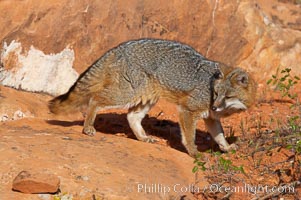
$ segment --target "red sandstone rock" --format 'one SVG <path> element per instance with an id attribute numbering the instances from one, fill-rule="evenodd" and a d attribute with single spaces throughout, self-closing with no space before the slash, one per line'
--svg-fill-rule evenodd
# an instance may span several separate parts
<path id="1" fill-rule="evenodd" d="M 301 12 L 301 5 L 280 2 L 275 0 L 225 1 L 202 1 L 192 0 L 189 4 L 185 1 L 178 1 L 174 0 L 163 2 L 159 0 L 145 1 L 136 0 L 128 1 L 119 0 L 115 1 L 106 0 L 96 1 L 79 1 L 55 0 L 45 3 L 38 0 L 28 1 L 0 1 L 0 10 L 7 10 L 0 13 L 0 22 L 3 26 L 0 30 L 0 51 L 4 49 L 4 44 L 11 45 L 13 40 L 20 43 L 20 48 L 16 48 L 15 53 L 7 54 L 3 53 L 1 60 L 4 70 L 0 76 L 6 77 L 5 71 L 16 72 L 23 66 L 32 67 L 33 73 L 27 72 L 33 75 L 36 69 L 32 63 L 37 60 L 33 55 L 35 51 L 38 58 L 45 58 L 45 61 L 38 61 L 38 64 L 43 64 L 47 67 L 54 58 L 50 57 L 57 55 L 54 66 L 64 66 L 73 67 L 78 73 L 82 72 L 106 51 L 122 42 L 132 39 L 151 37 L 181 41 L 192 46 L 200 53 L 211 59 L 223 62 L 230 65 L 238 65 L 250 71 L 259 83 L 265 83 L 276 71 L 277 67 L 291 67 L 296 75 L 301 75 L 301 34 L 300 30 Z M 34 91 L 30 86 L 38 84 L 42 86 L 54 78 L 50 76 L 46 82 L 38 83 L 36 82 L 22 87 L 22 84 L 16 83 L 15 87 L 30 91 Z M 53 82 L 59 85 L 65 84 L 70 77 L 64 74 L 62 83 Z M 65 56 L 67 50 L 74 53 L 74 63 L 72 56 Z M 24 81 L 29 79 L 36 81 L 36 79 L 25 77 Z M 42 52 L 42 57 L 34 49 Z M 59 61 L 66 59 L 65 65 Z M 13 85 L 13 77 L 9 85 Z M 33 61 L 29 62 L 28 55 Z M 24 77 L 18 77 L 21 81 Z M 73 84 L 71 80 L 68 86 Z"/>
<path id="2" fill-rule="evenodd" d="M 33 173 L 26 171 L 21 171 L 16 177 L 13 182 L 12 189 L 19 192 L 32 194 L 41 193 L 56 193 L 58 190 L 60 185 L 60 181 L 58 177 L 50 174 L 42 173 Z"/>

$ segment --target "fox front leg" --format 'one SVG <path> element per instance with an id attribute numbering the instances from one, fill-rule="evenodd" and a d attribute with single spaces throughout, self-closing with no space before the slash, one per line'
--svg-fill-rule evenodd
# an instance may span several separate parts
<path id="1" fill-rule="evenodd" d="M 200 152 L 197 150 L 197 146 L 195 144 L 195 138 L 196 124 L 197 120 L 194 114 L 194 113 L 191 112 L 184 109 L 185 108 L 180 108 L 179 111 L 179 122 L 181 130 L 182 144 L 184 145 L 190 156 L 195 157 Z"/>
<path id="2" fill-rule="evenodd" d="M 215 141 L 219 146 L 220 149 L 225 152 L 228 152 L 232 150 L 237 150 L 237 145 L 233 144 L 229 145 L 224 136 L 224 133 L 220 120 L 208 118 L 203 120 L 205 121 L 205 124 L 210 134 Z"/>

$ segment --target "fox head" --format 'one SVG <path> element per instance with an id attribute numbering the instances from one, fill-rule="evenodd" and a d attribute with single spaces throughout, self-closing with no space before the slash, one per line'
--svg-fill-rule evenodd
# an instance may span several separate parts
<path id="1" fill-rule="evenodd" d="M 255 100 L 256 86 L 255 82 L 252 78 L 247 72 L 240 68 L 232 68 L 232 70 L 223 72 L 223 78 L 221 79 L 217 79 L 214 84 L 214 88 L 213 101 L 211 108 L 215 116 L 220 117 L 226 117 L 234 113 L 237 113 L 245 110 L 253 104 Z"/>

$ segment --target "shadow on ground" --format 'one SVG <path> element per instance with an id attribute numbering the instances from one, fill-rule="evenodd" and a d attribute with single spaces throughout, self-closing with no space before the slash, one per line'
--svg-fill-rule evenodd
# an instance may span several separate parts
<path id="1" fill-rule="evenodd" d="M 187 153 L 185 148 L 181 142 L 181 138 L 179 124 L 175 122 L 168 120 L 161 120 L 154 117 L 149 117 L 148 115 L 143 119 L 142 124 L 147 134 L 166 140 L 168 145 L 173 148 L 183 152 Z M 129 126 L 127 121 L 126 114 L 108 113 L 103 114 L 98 114 L 95 121 L 95 127 L 97 131 L 102 133 L 109 134 L 119 134 L 124 135 L 129 138 L 136 139 L 136 138 Z M 196 143 L 200 152 L 204 152 L 209 150 L 218 151 L 220 150 L 213 140 L 208 132 L 203 131 L 196 129 Z M 74 126 L 83 125 L 83 121 L 79 120 L 75 121 L 48 120 L 47 123 L 60 126 L 69 127 Z M 231 140 L 230 143 L 234 142 L 235 138 Z"/>

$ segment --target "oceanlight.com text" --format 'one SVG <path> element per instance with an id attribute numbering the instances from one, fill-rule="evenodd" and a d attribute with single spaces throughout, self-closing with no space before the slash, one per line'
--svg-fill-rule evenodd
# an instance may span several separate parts
<path id="1" fill-rule="evenodd" d="M 225 186 L 218 184 L 213 184 L 202 187 L 197 186 L 193 184 L 189 184 L 185 185 L 181 184 L 177 184 L 169 185 L 157 183 L 148 184 L 144 183 L 138 183 L 137 186 L 137 192 L 140 193 L 157 193 L 166 194 L 171 192 L 180 193 L 188 193 L 186 192 L 194 193 L 198 193 L 207 191 L 215 193 L 217 192 L 224 193 L 247 193 L 255 195 L 255 194 L 262 193 L 272 193 L 276 192 L 283 193 L 294 193 L 296 189 L 292 186 L 279 186 L 257 185 L 253 186 L 255 185 L 246 184 L 246 183 L 241 186 Z"/>

